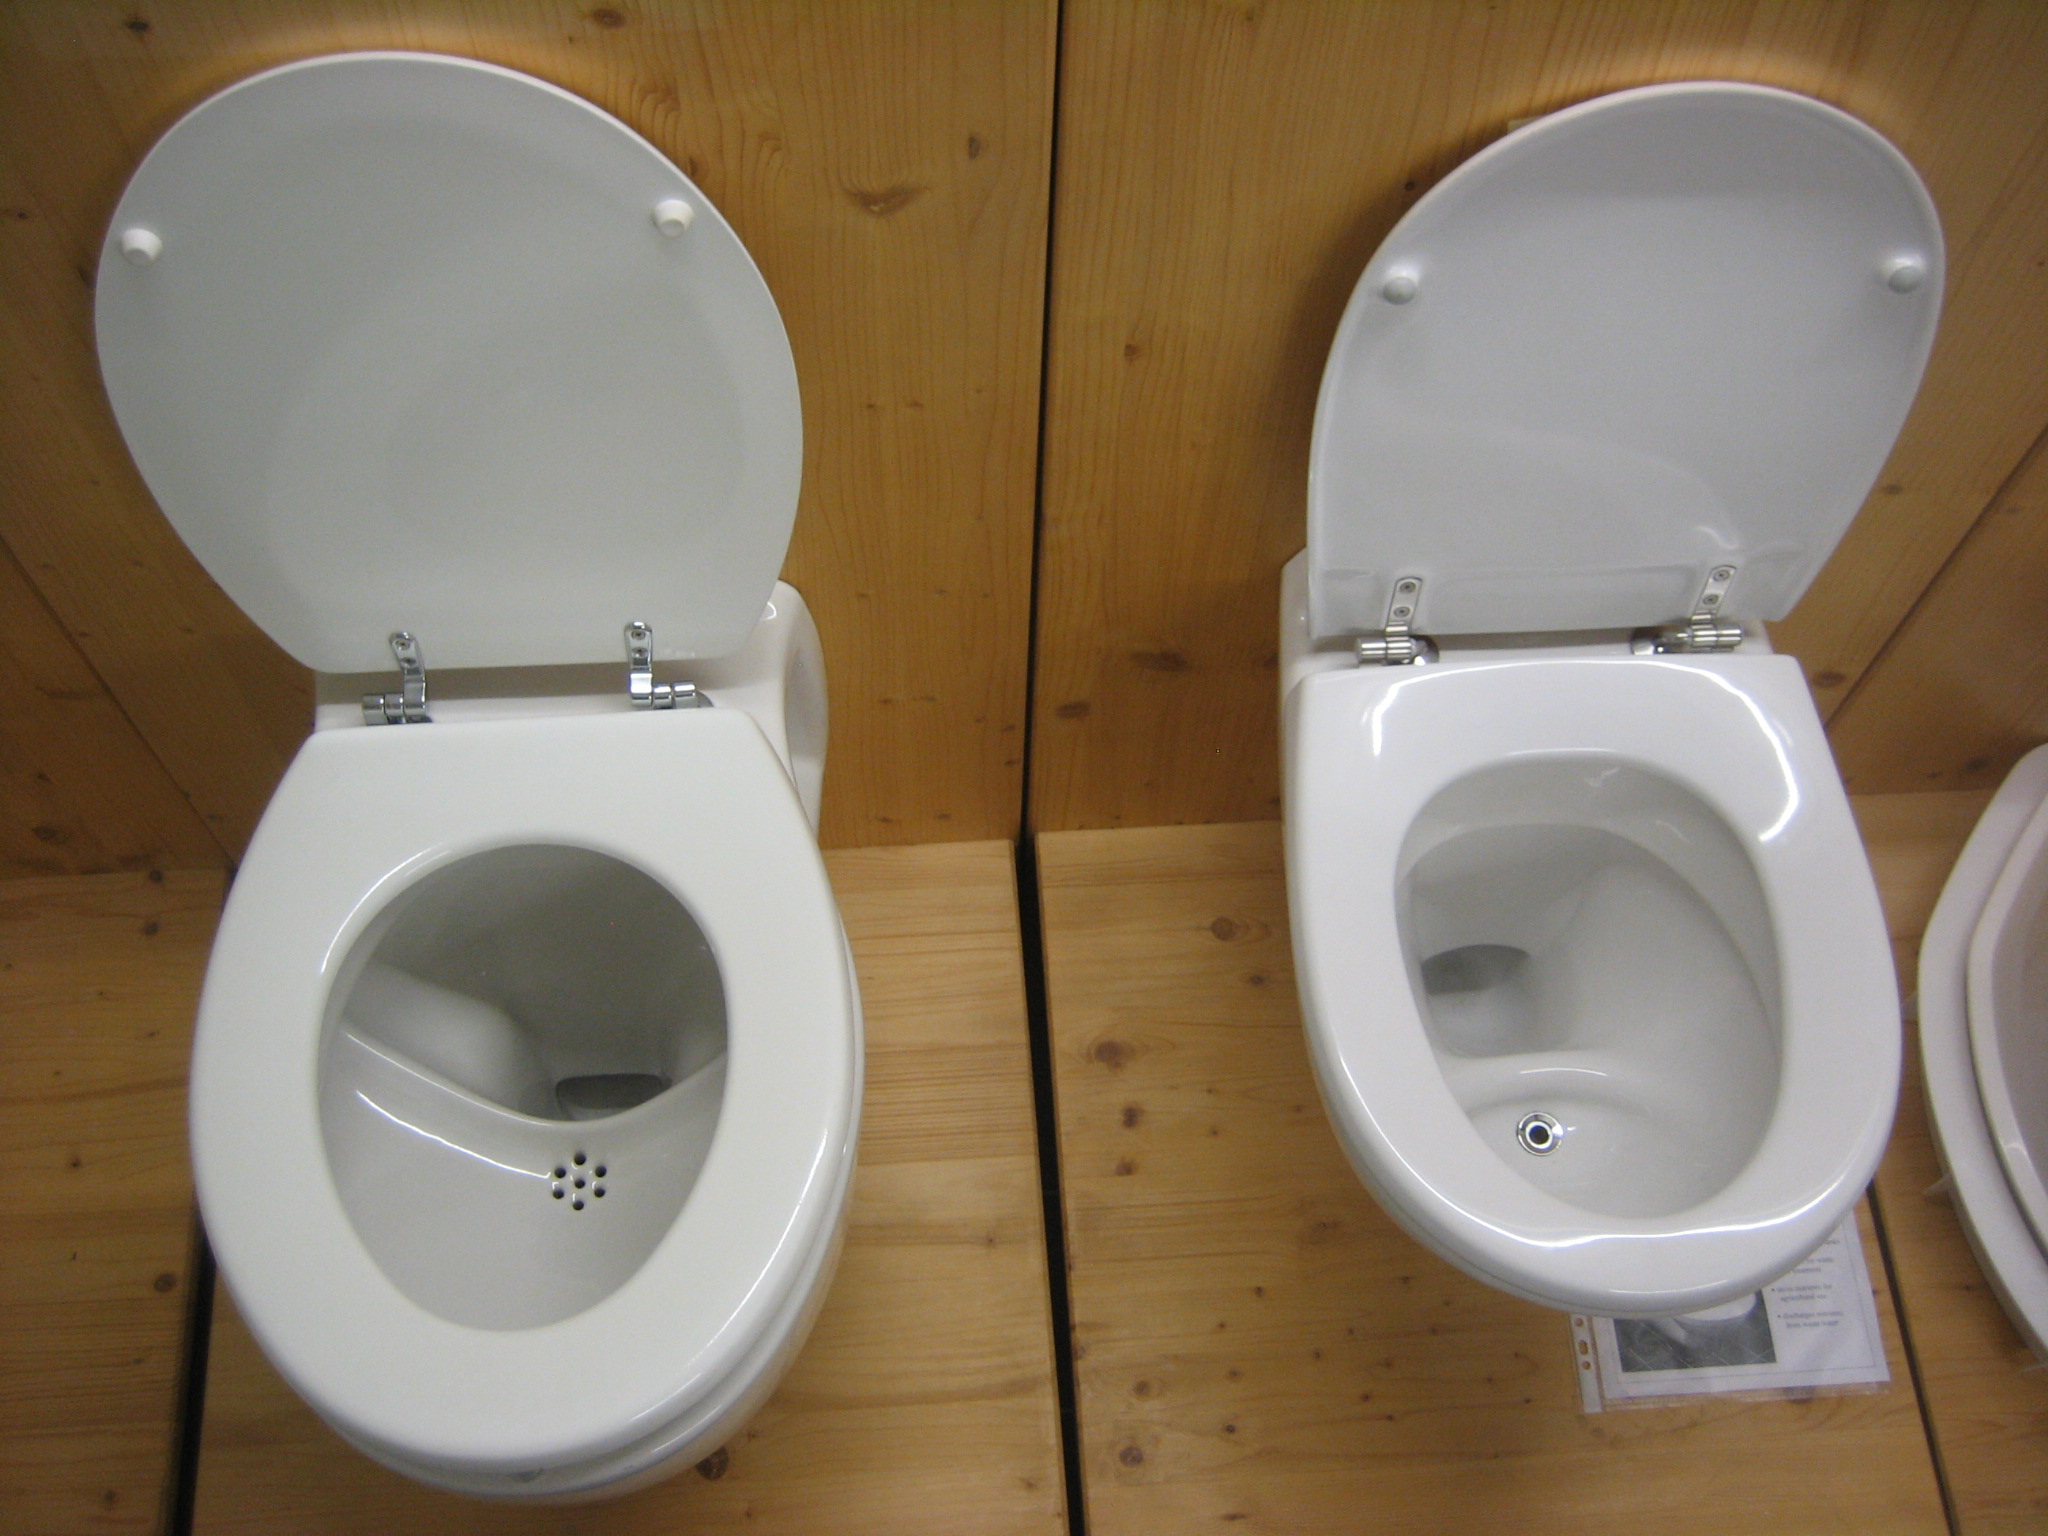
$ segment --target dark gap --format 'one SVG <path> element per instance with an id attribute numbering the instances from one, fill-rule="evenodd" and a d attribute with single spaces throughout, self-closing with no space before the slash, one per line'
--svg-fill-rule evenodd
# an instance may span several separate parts
<path id="1" fill-rule="evenodd" d="M 1901 1289 L 1878 1190 L 1874 1183 L 1868 1190 L 1868 1203 L 1908 1367 L 1910 1384 L 1915 1396 L 1947 1526 L 1952 1536 L 1960 1536 L 1960 1528 L 1949 1480 L 1930 1412 L 1904 1293 Z"/>
<path id="2" fill-rule="evenodd" d="M 216 1273 L 216 1263 L 195 1209 L 188 1284 L 187 1317 L 173 1443 L 173 1456 L 165 1527 L 171 1536 L 190 1536 L 194 1522 Z"/>
<path id="3" fill-rule="evenodd" d="M 1086 1536 L 1076 1383 L 1072 1350 L 1072 1326 L 1049 1015 L 1046 1002 L 1045 961 L 1035 851 L 1029 835 L 1018 843 L 1017 867 L 1019 924 L 1025 988 L 1046 1250 L 1047 1275 L 1069 1531 L 1075 1536 Z"/>
<path id="4" fill-rule="evenodd" d="M 1028 613 L 1021 788 L 1016 861 L 1019 932 L 1026 1002 L 1047 1267 L 1047 1282 L 1059 1416 L 1067 1527 L 1072 1536 L 1086 1536 L 1087 1523 L 1074 1363 L 1059 1142 L 1031 796 L 1034 759 L 1041 574 L 1045 525 L 1045 449 L 1051 351 L 1061 89 L 1065 12 L 1063 0 L 1055 9 L 1048 152 L 1047 213 L 1038 410 L 1038 452 Z"/>

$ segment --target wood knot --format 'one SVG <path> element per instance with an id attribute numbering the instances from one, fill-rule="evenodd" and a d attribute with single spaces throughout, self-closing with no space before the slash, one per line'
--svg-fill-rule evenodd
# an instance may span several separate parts
<path id="1" fill-rule="evenodd" d="M 1144 1115 L 1143 1107 L 1135 1102 L 1124 1105 L 1121 1114 L 1121 1123 L 1126 1128 L 1135 1128 L 1142 1122 Z"/>
<path id="2" fill-rule="evenodd" d="M 729 1469 L 730 1461 L 729 1451 L 725 1446 L 720 1448 L 696 1464 L 696 1470 L 704 1479 L 714 1481 L 723 1477 Z"/>
<path id="3" fill-rule="evenodd" d="M 1122 1466 L 1133 1468 L 1143 1465 L 1145 1458 L 1142 1449 L 1134 1444 L 1127 1444 L 1118 1451 L 1118 1461 Z"/>
<path id="4" fill-rule="evenodd" d="M 1133 1048 L 1125 1042 L 1113 1039 L 1106 1039 L 1096 1043 L 1089 1052 L 1089 1058 L 1113 1070 L 1120 1070 L 1135 1054 Z"/>
<path id="5" fill-rule="evenodd" d="M 856 188 L 847 188 L 847 197 L 858 207 L 876 218 L 886 218 L 898 212 L 921 196 L 927 188 L 914 184 L 903 183 L 873 191 Z"/>

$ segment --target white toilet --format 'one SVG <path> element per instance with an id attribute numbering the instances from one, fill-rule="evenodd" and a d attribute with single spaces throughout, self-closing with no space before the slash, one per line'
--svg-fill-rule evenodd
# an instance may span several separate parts
<path id="1" fill-rule="evenodd" d="M 283 779 L 236 877 L 201 999 L 191 1090 L 193 1154 L 206 1229 L 239 1309 L 279 1371 L 340 1434 L 388 1467 L 473 1495 L 569 1499 L 623 1492 L 711 1452 L 766 1398 L 821 1305 L 843 1232 L 862 1087 L 861 1015 L 849 954 L 814 836 L 826 714 L 819 638 L 797 593 L 776 581 L 798 501 L 802 427 L 792 355 L 771 295 L 736 236 L 697 187 L 627 126 L 554 86 L 483 63 L 425 55 L 363 54 L 309 60 L 250 78 L 189 112 L 151 151 L 120 198 L 99 266 L 96 321 L 103 374 L 121 430 L 162 509 L 226 592 L 321 681 L 317 728 Z"/>
<path id="2" fill-rule="evenodd" d="M 1988 805 L 1950 875 L 1923 937 L 1918 970 L 1919 1038 L 1933 1138 L 1966 1236 L 2014 1326 L 2038 1359 L 2048 1363 L 2048 1199 L 2044 1199 L 2042 1167 L 2048 1148 L 2048 963 L 2048 746 L 2022 758 Z"/>
<path id="3" fill-rule="evenodd" d="M 1312 451 L 1308 548 L 1286 570 L 1282 634 L 1288 885 L 1305 1026 L 1329 1115 L 1358 1174 L 1410 1234 L 1483 1281 L 1547 1306 L 1617 1316 L 1672 1316 L 1732 1302 L 1791 1269 L 1825 1238 L 1865 1188 L 1887 1138 L 1901 1042 L 1885 927 L 1856 829 L 1798 664 L 1771 653 L 1759 622 L 1784 616 L 1824 562 L 1877 476 L 1919 384 L 1943 288 L 1936 212 L 1909 164 L 1867 126 L 1807 98 L 1747 85 L 1701 83 L 1628 90 L 1532 122 L 1480 153 L 1417 202 L 1371 260 L 1344 315 L 1321 387 Z"/>

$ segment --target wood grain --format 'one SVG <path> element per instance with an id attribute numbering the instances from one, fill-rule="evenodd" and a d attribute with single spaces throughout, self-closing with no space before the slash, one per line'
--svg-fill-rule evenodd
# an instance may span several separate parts
<path id="1" fill-rule="evenodd" d="M 9 553 L 0 546 L 0 880 L 25 876 L 100 873 L 126 868 L 222 866 L 226 854 L 112 699 Z"/>
<path id="2" fill-rule="evenodd" d="M 2011 1536 L 2048 1529 L 2048 1380 L 2008 1322 L 1972 1253 L 1951 1204 L 1933 1191 L 1942 1174 L 1930 1136 L 1918 1055 L 1910 1029 L 1899 1115 L 1876 1186 L 1903 1313 L 1910 1331 L 1927 1417 L 1944 1468 L 1960 1536 Z M 1861 797 L 1855 804 L 1885 901 L 1899 974 L 1911 989 L 1920 939 L 1943 882 L 1989 796 L 1979 793 L 1925 793 Z"/>
<path id="3" fill-rule="evenodd" d="M 447 51 L 521 68 L 588 98 L 642 132 L 697 180 L 738 230 L 776 294 L 795 349 L 807 429 L 804 492 L 786 574 L 805 594 L 824 632 L 834 718 L 824 837 L 832 845 L 1011 836 L 1019 814 L 1050 144 L 1054 11 L 1050 0 L 998 5 L 890 0 L 845 5 L 346 0 L 325 4 L 56 0 L 0 9 L 0 295 L 0 534 L 207 824 L 237 855 L 310 718 L 307 679 L 215 589 L 162 520 L 132 469 L 99 388 L 90 325 L 90 286 L 105 221 L 128 174 L 152 141 L 201 98 L 259 69 L 322 52 L 378 47 Z"/>
<path id="4" fill-rule="evenodd" d="M 1088 1524 L 1099 1535 L 1240 1526 L 1245 1530 L 1463 1532 L 1541 1527 L 1578 1532 L 1944 1531 L 1942 1507 L 1879 1255 L 1868 1252 L 1894 1380 L 1883 1395 L 1581 1414 L 1566 1318 L 1485 1287 L 1421 1249 L 1387 1219 L 1345 1163 L 1316 1095 L 1295 999 L 1277 824 L 1057 833 L 1038 839 Z"/>
<path id="5" fill-rule="evenodd" d="M 1032 815 L 1039 830 L 1252 819 L 1277 813 L 1275 663 L 1278 568 L 1303 544 L 1306 466 L 1316 386 L 1343 305 L 1371 250 L 1422 192 L 1515 121 L 1625 86 L 1687 78 L 1747 79 L 1807 92 L 1856 114 L 1898 143 L 1926 179 L 1946 224 L 1951 267 L 1942 328 L 1921 397 L 1879 486 L 1833 562 L 1781 632 L 1829 710 L 1851 687 L 2048 419 L 2048 16 L 2041 6 L 1923 0 L 1816 5 L 1548 0 L 1527 4 L 1160 3 L 1156 0 L 1071 0 L 1063 15 L 1058 199 L 1049 340 Z"/>
<path id="6" fill-rule="evenodd" d="M 342 1444 L 277 1379 L 222 1296 L 208 1377 L 196 1526 L 200 1532 L 657 1532 L 1048 1532 L 1064 1528 L 1063 1488 L 1013 869 L 1008 844 L 976 843 L 838 853 L 827 858 L 857 960 L 868 1032 L 868 1087 L 848 1242 L 818 1327 L 772 1401 L 721 1455 L 654 1488 L 618 1501 L 570 1508 L 520 1509 L 444 1496 L 384 1471 Z"/>
<path id="7" fill-rule="evenodd" d="M 1846 781 L 1858 793 L 1995 787 L 2024 753 L 2048 738 L 2048 503 L 2048 434 L 2044 434 L 1835 716 L 1829 734 Z"/>
<path id="8" fill-rule="evenodd" d="M 10 881 L 0 885 L 0 1158 L 10 1175 L 0 1243 L 0 1529 L 10 1533 L 147 1532 L 161 1528 L 168 1494 L 194 1227 L 184 1124 L 186 1064 L 199 985 L 224 889 L 219 871 L 174 871 Z"/>

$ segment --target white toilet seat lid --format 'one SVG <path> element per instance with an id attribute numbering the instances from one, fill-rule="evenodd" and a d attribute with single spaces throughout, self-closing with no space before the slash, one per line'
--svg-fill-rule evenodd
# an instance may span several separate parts
<path id="1" fill-rule="evenodd" d="M 1455 170 L 1410 209 L 1367 265 L 1341 322 L 1322 382 L 1314 431 L 1309 498 L 1310 628 L 1317 639 L 1385 627 L 1395 578 L 1424 579 L 1417 629 L 1434 634 L 1569 631 L 1643 626 L 1686 616 L 1714 568 L 1737 568 L 1722 611 L 1740 618 L 1782 618 L 1831 552 L 1878 475 L 1914 396 L 1935 329 L 1944 276 L 1937 212 L 1909 163 L 1868 126 L 1809 98 L 1745 84 L 1687 83 L 1620 92 L 1550 115 L 1507 136 Z"/>
<path id="2" fill-rule="evenodd" d="M 627 621 L 651 623 L 660 657 L 718 656 L 736 649 L 761 611 L 787 548 L 801 472 L 801 418 L 793 359 L 773 298 L 738 238 L 701 191 L 645 139 L 605 112 L 547 83 L 486 63 L 422 54 L 364 53 L 307 60 L 251 77 L 194 108 L 153 147 L 121 196 L 100 259 L 95 312 L 101 368 L 122 433 L 159 506 L 230 597 L 301 663 L 328 673 L 389 670 L 388 634 L 414 632 L 430 668 L 619 660 Z M 688 205 L 688 228 L 665 236 L 654 211 L 669 199 Z"/>
<path id="3" fill-rule="evenodd" d="M 838 912 L 810 827 L 779 760 L 744 710 L 702 709 L 318 732 L 296 757 L 257 831 L 224 913 L 201 1001 L 190 1089 L 194 1168 L 209 1235 L 242 1314 L 280 1372 L 328 1420 L 360 1442 L 467 1473 L 578 1465 L 659 1435 L 720 1387 L 761 1339 L 832 1232 L 857 1130 L 862 1073 L 860 1016 Z M 728 1070 L 713 1149 L 673 1225 L 633 1276 L 588 1309 L 547 1325 L 503 1331 L 462 1325 L 423 1309 L 392 1283 L 360 1239 L 334 1183 L 322 1131 L 318 1077 L 330 992 L 356 943 L 401 892 L 446 862 L 492 847 L 552 843 L 592 849 L 642 869 L 688 907 L 717 956 L 728 1012 Z M 648 814 L 647 784 L 659 783 L 665 814 Z"/>

